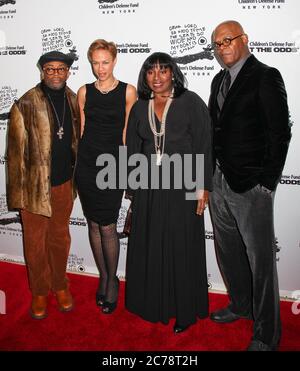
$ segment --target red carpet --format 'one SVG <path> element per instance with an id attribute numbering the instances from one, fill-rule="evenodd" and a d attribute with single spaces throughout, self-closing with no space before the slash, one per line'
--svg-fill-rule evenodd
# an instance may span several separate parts
<path id="1" fill-rule="evenodd" d="M 50 315 L 45 320 L 34 320 L 28 314 L 31 298 L 28 286 L 25 266 L 0 262 L 0 288 L 6 295 L 6 314 L 0 314 L 0 350 L 86 350 L 109 351 L 204 351 L 210 350 L 219 351 L 237 351 L 245 349 L 251 337 L 252 321 L 242 320 L 229 324 L 222 325 L 214 323 L 208 319 L 200 320 L 187 331 L 181 334 L 174 335 L 172 330 L 174 321 L 170 321 L 169 325 L 149 323 L 126 311 L 124 307 L 124 281 L 120 286 L 119 304 L 117 310 L 111 315 L 103 315 L 94 303 L 94 299 L 97 282 L 96 278 L 73 274 L 69 274 L 72 291 L 76 306 L 72 312 L 62 313 L 57 310 L 55 299 L 51 296 L 48 310 Z M 300 315 L 294 315 L 291 310 L 291 302 L 281 302 L 281 308 L 283 327 L 282 341 L 280 347 L 280 351 L 300 351 Z M 210 311 L 227 305 L 228 300 L 226 295 L 216 294 L 210 294 Z"/>

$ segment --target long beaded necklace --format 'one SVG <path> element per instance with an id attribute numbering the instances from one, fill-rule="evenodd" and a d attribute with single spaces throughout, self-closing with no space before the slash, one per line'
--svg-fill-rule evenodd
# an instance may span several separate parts
<path id="1" fill-rule="evenodd" d="M 156 129 L 156 125 L 154 105 L 154 93 L 152 92 L 149 100 L 148 107 L 148 118 L 151 130 L 153 134 L 154 138 L 154 142 L 156 157 L 156 165 L 160 167 L 164 151 L 165 143 L 166 121 L 167 114 L 172 101 L 173 97 L 174 90 L 172 90 L 171 94 L 168 98 L 162 115 L 162 119 L 160 125 L 160 129 L 158 132 Z"/>
<path id="2" fill-rule="evenodd" d="M 63 108 L 62 123 L 59 119 L 59 117 L 52 100 L 49 94 L 47 92 L 47 95 L 48 97 L 54 112 L 57 122 L 58 126 L 58 130 L 56 134 L 57 134 L 60 140 L 61 140 L 64 134 L 64 129 L 63 127 L 64 125 L 65 115 L 66 101 L 65 92 L 63 97 L 64 103 Z"/>
<path id="3" fill-rule="evenodd" d="M 113 82 L 111 86 L 108 90 L 101 90 L 100 85 L 100 83 L 98 79 L 96 82 L 96 86 L 99 91 L 103 94 L 107 94 L 112 90 L 113 90 L 117 81 L 114 77 L 114 79 Z"/>

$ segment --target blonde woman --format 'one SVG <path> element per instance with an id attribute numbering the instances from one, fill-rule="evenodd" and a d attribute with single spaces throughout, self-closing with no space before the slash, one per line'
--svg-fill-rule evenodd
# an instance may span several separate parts
<path id="1" fill-rule="evenodd" d="M 119 243 L 116 226 L 123 193 L 123 189 L 99 189 L 96 183 L 96 177 L 102 167 L 96 166 L 96 158 L 102 154 L 111 154 L 115 157 L 118 172 L 118 160 L 119 146 L 124 145 L 128 114 L 136 99 L 136 90 L 133 86 L 118 80 L 113 74 L 117 59 L 117 50 L 115 44 L 99 38 L 91 44 L 88 50 L 88 57 L 97 80 L 80 88 L 78 92 L 78 100 L 81 118 L 81 133 L 76 170 L 76 180 L 83 210 L 88 222 L 89 236 L 91 246 L 100 277 L 99 285 L 96 294 L 96 304 L 102 307 L 102 312 L 106 314 L 112 313 L 117 305 L 119 282 L 116 275 L 119 256 Z"/>

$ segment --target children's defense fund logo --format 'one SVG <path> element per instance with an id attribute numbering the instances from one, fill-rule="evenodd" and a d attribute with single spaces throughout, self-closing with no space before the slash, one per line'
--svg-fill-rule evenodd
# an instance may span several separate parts
<path id="1" fill-rule="evenodd" d="M 207 231 L 206 229 L 205 234 L 205 239 L 208 240 L 214 240 L 214 235 L 213 231 Z"/>
<path id="2" fill-rule="evenodd" d="M 123 54 L 148 54 L 151 52 L 151 48 L 149 47 L 149 43 L 145 42 L 141 42 L 139 43 L 118 43 L 116 44 L 118 53 Z"/>
<path id="3" fill-rule="evenodd" d="M 81 217 L 71 217 L 70 220 L 69 224 L 70 226 L 81 227 L 86 227 L 87 225 L 86 220 L 85 222 L 85 218 Z"/>
<path id="4" fill-rule="evenodd" d="M 0 55 L 3 56 L 22 56 L 26 55 L 27 51 L 24 45 L 10 46 L 12 45 L 1 45 L 0 48 Z"/>
<path id="5" fill-rule="evenodd" d="M 286 54 L 299 53 L 300 46 L 298 40 L 294 40 L 296 41 L 267 41 L 263 42 L 259 41 L 251 41 L 249 44 L 249 48 L 252 54 L 253 53 L 267 53 Z"/>
<path id="6" fill-rule="evenodd" d="M 300 184 L 300 175 L 295 174 L 285 175 L 287 174 L 283 175 L 282 174 L 280 181 L 278 182 L 282 185 L 295 186 L 299 186 Z"/>
<path id="7" fill-rule="evenodd" d="M 138 2 L 122 0 L 98 0 L 98 7 L 102 14 L 127 15 L 125 14 L 135 14 L 139 8 L 140 7 L 140 3 Z"/>
<path id="8" fill-rule="evenodd" d="M 206 27 L 195 24 L 185 24 L 183 25 L 175 25 L 169 26 L 170 36 L 170 53 L 178 64 L 184 74 L 184 75 L 197 76 L 209 76 L 214 69 L 214 66 L 209 63 L 214 57 L 209 40 L 210 35 L 207 35 Z"/>
<path id="9" fill-rule="evenodd" d="M 287 1 L 285 0 L 236 0 L 238 1 L 238 5 L 244 10 L 278 10 L 282 9 L 285 5 Z"/>
<path id="10" fill-rule="evenodd" d="M 15 0 L 0 0 L 0 18 L 1 20 L 8 19 L 13 19 L 16 14 L 16 9 L 14 9 L 16 2 Z"/>
<path id="11" fill-rule="evenodd" d="M 64 53 L 70 53 L 74 54 L 75 62 L 76 62 L 79 58 L 76 47 L 74 44 L 72 39 L 71 30 L 65 30 L 64 27 L 58 27 L 51 29 L 41 29 L 42 42 L 42 46 L 43 54 L 54 50 L 63 52 Z M 72 63 L 74 64 L 70 67 L 70 71 L 74 74 L 79 70 L 78 64 L 76 67 L 76 63 Z"/>
<path id="12" fill-rule="evenodd" d="M 2 86 L 0 90 L 0 130 L 6 130 L 7 126 L 7 121 L 9 118 L 9 113 L 12 105 L 17 97 L 17 91 L 16 87 L 14 90 L 11 86 Z"/>

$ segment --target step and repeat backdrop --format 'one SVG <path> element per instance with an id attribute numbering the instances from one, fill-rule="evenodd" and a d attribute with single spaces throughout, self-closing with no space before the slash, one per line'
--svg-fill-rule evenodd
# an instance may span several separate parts
<path id="1" fill-rule="evenodd" d="M 8 212 L 6 201 L 6 142 L 9 113 L 12 103 L 40 80 L 37 62 L 41 54 L 53 50 L 76 53 L 76 60 L 72 67 L 68 85 L 76 92 L 81 85 L 95 80 L 86 56 L 90 43 L 97 38 L 103 38 L 116 43 L 118 48 L 118 61 L 115 71 L 116 78 L 135 85 L 141 65 L 149 54 L 156 51 L 164 51 L 175 57 L 189 84 L 189 89 L 195 91 L 207 102 L 209 95 L 211 80 L 221 68 L 209 48 L 212 30 L 223 20 L 236 19 L 243 25 L 249 38 L 251 52 L 260 60 L 279 69 L 285 81 L 288 94 L 293 135 L 285 168 L 277 192 L 275 202 L 275 218 L 277 257 L 281 296 L 296 297 L 295 291 L 300 290 L 300 172 L 299 164 L 300 150 L 300 131 L 298 123 L 300 118 L 299 94 L 300 76 L 298 72 L 300 57 L 300 4 L 298 0 L 150 0 L 75 0 L 0 0 L 0 229 L 0 260 L 23 262 L 22 231 L 18 212 Z M 86 222 L 78 198 L 75 203 L 70 223 L 72 246 L 68 264 L 68 270 L 84 274 L 97 272 L 89 246 Z M 208 211 L 205 217 L 206 227 L 208 281 L 211 289 L 226 290 L 217 266 L 214 248 L 213 233 Z M 120 277 L 125 277 L 127 239 L 122 239 L 118 273 Z M 128 205 L 125 199 L 119 215 L 118 230 L 122 229 Z"/>

